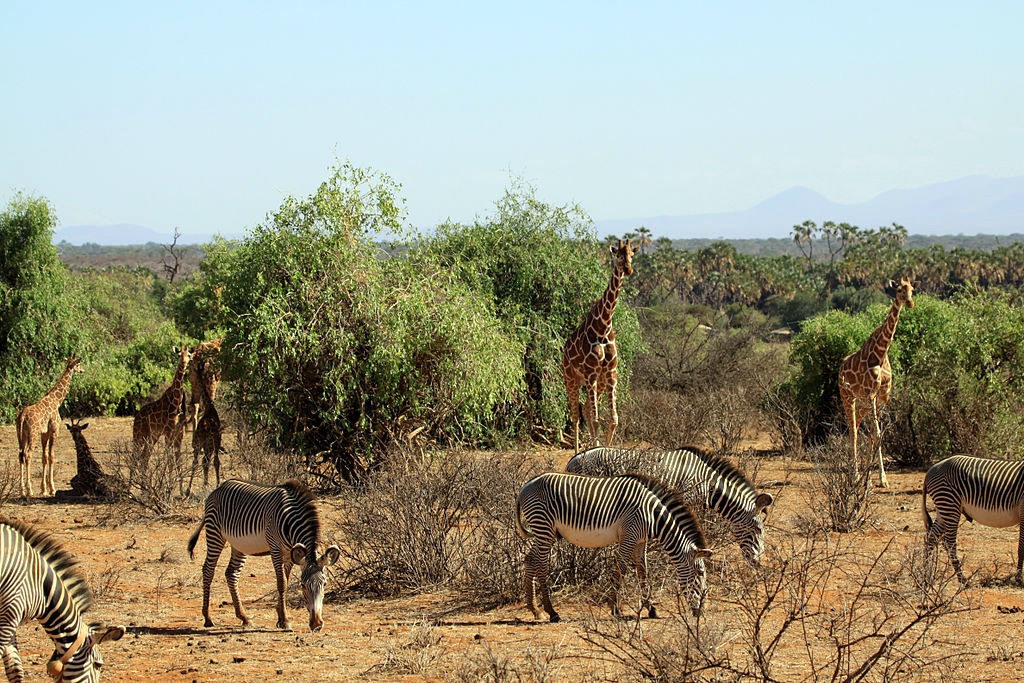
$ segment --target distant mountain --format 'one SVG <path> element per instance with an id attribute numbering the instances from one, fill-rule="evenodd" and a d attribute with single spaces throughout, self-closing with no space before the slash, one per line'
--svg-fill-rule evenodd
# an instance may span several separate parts
<path id="1" fill-rule="evenodd" d="M 836 203 L 807 188 L 793 187 L 767 199 L 747 210 L 734 212 L 594 221 L 599 235 L 627 233 L 645 225 L 655 236 L 675 239 L 698 238 L 724 238 L 728 239 L 786 237 L 793 225 L 811 219 L 820 225 L 823 221 L 846 222 L 865 228 L 875 228 L 895 222 L 905 226 L 910 233 L 936 235 L 985 233 L 999 235 L 1024 232 L 1024 177 L 996 178 L 985 176 L 971 176 L 960 179 L 913 189 L 887 191 L 865 202 L 857 204 Z"/>
<path id="2" fill-rule="evenodd" d="M 54 232 L 53 243 L 64 241 L 74 245 L 93 243 L 105 246 L 143 244 L 150 242 L 169 244 L 174 240 L 173 232 L 161 232 L 142 226 L 131 224 L 119 224 L 115 225 L 78 225 L 61 227 Z M 179 239 L 179 244 L 203 244 L 211 241 L 213 236 L 209 234 L 195 233 L 183 233 Z"/>

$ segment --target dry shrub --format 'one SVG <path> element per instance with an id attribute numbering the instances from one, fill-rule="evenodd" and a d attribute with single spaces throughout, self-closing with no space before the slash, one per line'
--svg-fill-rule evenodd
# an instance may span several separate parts
<path id="1" fill-rule="evenodd" d="M 442 586 L 458 588 L 470 599 L 486 598 L 498 605 L 519 599 L 522 582 L 519 570 L 525 548 L 513 521 L 515 498 L 522 485 L 533 475 L 543 470 L 540 464 L 516 453 L 503 458 L 459 452 L 421 455 L 410 451 L 395 451 L 380 469 L 367 475 L 363 487 L 352 489 L 350 510 L 341 525 L 348 568 L 342 578 L 342 586 L 379 595 L 390 595 Z"/>
<path id="2" fill-rule="evenodd" d="M 20 485 L 19 481 L 20 473 L 20 464 L 17 471 L 15 465 L 10 461 L 5 461 L 0 467 L 0 505 L 4 505 L 20 494 Z"/>
<path id="3" fill-rule="evenodd" d="M 807 453 L 814 466 L 815 473 L 811 481 L 808 496 L 807 514 L 800 519 L 800 525 L 848 533 L 861 527 L 868 519 L 871 504 L 870 477 L 875 472 L 863 462 L 855 476 L 848 439 L 834 431 L 823 444 L 809 448 Z"/>
<path id="4" fill-rule="evenodd" d="M 704 400 L 695 400 L 675 391 L 635 386 L 630 392 L 631 404 L 627 410 L 620 411 L 620 426 L 624 433 L 629 434 L 632 438 L 666 448 L 673 448 L 680 444 L 696 442 L 708 429 L 711 423 L 708 405 Z"/>
<path id="5" fill-rule="evenodd" d="M 278 484 L 292 478 L 305 479 L 306 465 L 302 456 L 292 451 L 274 448 L 261 438 L 249 437 L 233 454 L 232 465 L 242 478 L 251 481 L 272 485 Z"/>
<path id="6" fill-rule="evenodd" d="M 554 645 L 541 649 L 535 646 L 517 647 L 510 653 L 508 649 L 497 650 L 485 641 L 480 641 L 448 678 L 467 683 L 485 682 L 490 683 L 506 683 L 526 681 L 533 683 L 544 683 L 569 679 L 561 669 L 562 659 L 558 654 L 558 648 Z"/>
<path id="7" fill-rule="evenodd" d="M 441 644 L 442 636 L 433 623 L 426 621 L 411 626 L 407 638 L 392 637 L 386 642 L 384 650 L 384 659 L 363 673 L 363 675 L 376 674 L 409 674 L 423 676 L 428 676 L 435 673 L 443 659 L 444 651 Z"/>
<path id="8" fill-rule="evenodd" d="M 184 487 L 191 473 L 191 456 L 183 452 L 176 454 L 168 447 L 163 448 L 153 447 L 148 457 L 134 449 L 129 440 L 117 440 L 112 443 L 111 449 L 114 456 L 112 484 L 116 500 L 133 502 L 138 508 L 160 516 L 164 516 L 180 512 L 184 506 Z"/>

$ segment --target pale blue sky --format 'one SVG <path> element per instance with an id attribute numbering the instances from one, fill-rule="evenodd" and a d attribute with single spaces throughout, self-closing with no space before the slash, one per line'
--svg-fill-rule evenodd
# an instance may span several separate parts
<path id="1" fill-rule="evenodd" d="M 556 203 L 578 202 L 596 219 L 739 210 L 794 185 L 807 186 L 838 202 L 863 201 L 884 190 L 919 186 L 973 174 L 1024 175 L 1024 3 L 820 3 L 710 2 L 686 3 L 484 3 L 28 2 L 5 0 L 0 6 L 0 201 L 18 188 L 50 198 L 63 224 L 136 223 L 159 230 L 236 232 L 259 221 L 287 195 L 313 192 L 336 156 L 389 173 L 402 184 L 411 223 L 422 226 L 488 214 L 513 174 L 534 183 L 542 199 Z"/>

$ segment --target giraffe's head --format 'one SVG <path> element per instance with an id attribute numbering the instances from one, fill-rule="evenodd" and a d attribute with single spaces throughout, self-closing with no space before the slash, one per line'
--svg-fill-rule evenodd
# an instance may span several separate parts
<path id="1" fill-rule="evenodd" d="M 180 367 L 187 367 L 193 355 L 193 350 L 186 345 L 183 344 L 180 348 L 176 348 L 175 352 L 179 354 L 180 360 Z"/>
<path id="2" fill-rule="evenodd" d="M 84 371 L 84 368 L 81 364 L 81 359 L 78 357 L 72 355 L 67 359 L 65 372 L 79 373 Z"/>
<path id="3" fill-rule="evenodd" d="M 614 267 L 616 271 L 622 272 L 626 275 L 632 275 L 633 271 L 631 263 L 634 252 L 634 248 L 629 240 L 624 242 L 620 238 L 617 245 L 609 245 L 609 252 L 614 260 Z"/>
<path id="4" fill-rule="evenodd" d="M 889 281 L 887 289 L 891 297 L 899 301 L 901 305 L 905 305 L 910 308 L 914 307 L 913 294 L 914 288 L 920 285 L 919 281 L 911 281 L 903 276 L 898 283 L 892 280 Z"/>
<path id="5" fill-rule="evenodd" d="M 74 436 L 80 435 L 82 431 L 86 429 L 89 425 L 89 423 L 83 423 L 79 420 L 73 420 L 69 423 L 65 423 L 66 427 L 69 431 Z"/>

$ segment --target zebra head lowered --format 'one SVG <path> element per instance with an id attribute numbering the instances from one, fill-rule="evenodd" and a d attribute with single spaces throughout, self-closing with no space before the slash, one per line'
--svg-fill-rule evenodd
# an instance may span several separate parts
<path id="1" fill-rule="evenodd" d="M 303 597 L 310 616 L 309 624 L 312 632 L 320 631 L 323 625 L 322 610 L 326 579 L 323 568 L 334 564 L 340 558 L 340 549 L 335 545 L 330 545 L 318 559 L 313 548 L 307 549 L 303 544 L 294 545 L 291 551 L 292 563 L 301 567 L 300 581 Z"/>
<path id="2" fill-rule="evenodd" d="M 100 679 L 100 675 L 103 665 L 103 660 L 98 645 L 103 642 L 120 640 L 126 631 L 123 626 L 105 627 L 100 623 L 89 624 L 88 634 L 81 633 L 78 639 L 65 650 L 55 649 L 47 665 L 47 672 L 56 681 L 97 683 Z"/>

